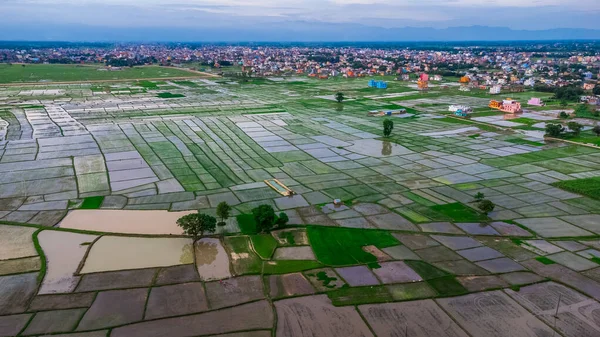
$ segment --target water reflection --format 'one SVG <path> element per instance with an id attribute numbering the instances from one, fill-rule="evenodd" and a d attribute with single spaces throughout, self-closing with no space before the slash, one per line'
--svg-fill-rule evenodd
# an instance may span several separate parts
<path id="1" fill-rule="evenodd" d="M 392 146 L 391 142 L 387 141 L 383 141 L 382 144 L 382 149 L 381 154 L 385 156 L 387 156 L 391 155 L 392 151 Z"/>

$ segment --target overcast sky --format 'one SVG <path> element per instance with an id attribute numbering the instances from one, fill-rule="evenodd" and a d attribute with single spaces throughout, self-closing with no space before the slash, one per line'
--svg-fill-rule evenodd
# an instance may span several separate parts
<path id="1" fill-rule="evenodd" d="M 169 1 L 161 0 L 0 0 L 0 16 L 4 22 L 15 26 L 32 22 L 50 24 L 80 24 L 119 27 L 141 26 L 146 27 L 233 27 L 301 21 L 328 23 L 355 23 L 386 27 L 403 27 L 407 26 L 443 28 L 447 27 L 480 25 L 506 27 L 517 29 L 581 28 L 600 29 L 600 0 L 173 0 Z"/>

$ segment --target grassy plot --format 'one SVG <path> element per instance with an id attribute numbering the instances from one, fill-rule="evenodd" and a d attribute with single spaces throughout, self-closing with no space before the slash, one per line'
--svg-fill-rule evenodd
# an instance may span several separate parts
<path id="1" fill-rule="evenodd" d="M 272 235 L 268 234 L 260 234 L 256 235 L 249 236 L 251 241 L 254 249 L 258 255 L 262 258 L 266 260 L 270 259 L 274 252 L 278 244 L 276 240 L 274 239 Z"/>
<path id="2" fill-rule="evenodd" d="M 599 146 L 600 146 L 600 137 L 597 136 L 590 131 L 585 131 L 580 134 L 580 135 L 576 137 L 572 137 L 568 138 L 568 140 L 580 143 L 593 144 Z"/>
<path id="3" fill-rule="evenodd" d="M 340 306 L 357 305 L 373 303 L 382 303 L 389 302 L 393 300 L 389 292 L 385 286 L 369 286 L 367 287 L 345 287 L 328 292 L 327 295 L 334 306 Z"/>
<path id="4" fill-rule="evenodd" d="M 171 98 L 181 98 L 186 96 L 182 94 L 173 94 L 169 92 L 158 93 L 157 97 L 166 99 Z"/>
<path id="5" fill-rule="evenodd" d="M 458 124 L 462 124 L 472 126 L 478 127 L 480 129 L 485 131 L 494 132 L 498 131 L 499 127 L 477 123 L 475 123 L 465 119 L 462 119 L 446 117 L 444 118 L 436 119 L 436 121 L 448 123 Z"/>
<path id="6" fill-rule="evenodd" d="M 277 261 L 265 261 L 263 265 L 263 274 L 267 275 L 270 274 L 284 274 L 305 271 L 309 270 L 323 267 L 323 265 L 317 261 L 307 260 L 279 260 Z"/>
<path id="7" fill-rule="evenodd" d="M 258 234 L 257 225 L 253 215 L 251 214 L 241 214 L 236 217 L 236 218 L 242 234 L 250 235 L 253 234 Z"/>
<path id="8" fill-rule="evenodd" d="M 262 269 L 262 261 L 258 255 L 250 248 L 249 244 L 248 237 L 244 236 L 239 236 L 235 237 L 225 237 L 224 242 L 230 253 L 233 269 L 236 275 L 253 274 L 260 274 Z"/>
<path id="9" fill-rule="evenodd" d="M 450 275 L 446 272 L 426 262 L 414 260 L 408 260 L 404 262 L 421 276 L 425 280 L 429 280 L 448 276 Z"/>
<path id="10" fill-rule="evenodd" d="M 540 142 L 532 141 L 526 139 L 518 138 L 513 138 L 511 139 L 507 139 L 506 141 L 514 144 L 521 145 L 541 146 L 544 146 L 545 144 Z"/>
<path id="11" fill-rule="evenodd" d="M 538 262 L 540 262 L 545 265 L 549 265 L 557 263 L 549 258 L 542 256 L 539 257 L 535 258 Z"/>
<path id="12" fill-rule="evenodd" d="M 401 244 L 387 231 L 329 227 L 322 227 L 308 226 L 307 231 L 309 241 L 318 260 L 326 265 L 335 266 L 344 266 L 358 264 L 364 264 L 377 262 L 377 258 L 373 255 L 364 251 L 363 247 L 369 245 L 373 245 L 379 248 L 384 248 Z"/>
<path id="13" fill-rule="evenodd" d="M 438 205 L 432 206 L 431 209 L 436 212 L 438 212 L 450 218 L 455 222 L 481 222 L 489 220 L 489 219 L 486 215 L 479 213 L 471 208 L 468 207 L 461 203 L 450 203 L 452 204 Z"/>
<path id="14" fill-rule="evenodd" d="M 498 167 L 504 167 L 537 162 L 566 157 L 594 153 L 598 150 L 581 146 L 565 146 L 567 147 L 556 148 L 534 152 L 523 154 L 519 154 L 497 158 L 487 159 L 480 160 L 482 164 Z"/>
<path id="15" fill-rule="evenodd" d="M 98 196 L 94 197 L 89 197 L 84 199 L 80 209 L 99 209 L 101 206 L 104 200 L 104 196 Z"/>
<path id="16" fill-rule="evenodd" d="M 561 181 L 553 183 L 552 185 L 567 191 L 572 192 L 579 194 L 598 200 L 600 200 L 600 177 L 595 177 L 591 178 L 579 179 L 573 180 Z"/>
<path id="17" fill-rule="evenodd" d="M 30 82 L 51 81 L 58 81 L 75 82 L 97 80 L 119 80 L 170 77 L 201 77 L 197 74 L 179 69 L 153 66 L 126 68 L 114 71 L 99 70 L 105 68 L 96 66 L 82 65 L 62 65 L 40 64 L 15 65 L 0 64 L 0 83 Z"/>
<path id="18" fill-rule="evenodd" d="M 463 287 L 455 278 L 454 276 L 447 276 L 426 281 L 440 296 L 453 296 L 462 295 L 468 293 L 468 290 Z"/>

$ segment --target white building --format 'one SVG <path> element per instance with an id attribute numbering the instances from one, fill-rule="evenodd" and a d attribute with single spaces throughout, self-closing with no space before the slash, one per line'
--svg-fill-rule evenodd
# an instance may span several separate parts
<path id="1" fill-rule="evenodd" d="M 500 94 L 502 89 L 502 86 L 500 85 L 495 85 L 490 88 L 490 94 Z"/>
<path id="2" fill-rule="evenodd" d="M 533 87 L 535 84 L 535 80 L 532 78 L 528 78 L 528 79 L 524 81 L 523 85 L 526 86 L 528 86 Z"/>
<path id="3" fill-rule="evenodd" d="M 472 108 L 470 106 L 462 105 L 450 105 L 448 109 L 448 111 L 453 112 L 457 112 L 455 111 L 461 110 L 464 112 L 468 112 L 472 111 Z"/>

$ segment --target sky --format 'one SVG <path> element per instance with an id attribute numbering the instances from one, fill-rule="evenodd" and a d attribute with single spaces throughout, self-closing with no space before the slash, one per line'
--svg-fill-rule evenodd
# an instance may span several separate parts
<path id="1" fill-rule="evenodd" d="M 17 29 L 21 25 L 32 23 L 48 25 L 85 25 L 111 27 L 186 27 L 237 28 L 264 26 L 282 27 L 286 25 L 318 23 L 323 24 L 359 24 L 385 28 L 416 27 L 441 28 L 480 25 L 515 29 L 538 30 L 556 28 L 577 28 L 600 29 L 600 0 L 169 0 L 0 0 L 0 15 L 5 26 Z"/>

